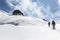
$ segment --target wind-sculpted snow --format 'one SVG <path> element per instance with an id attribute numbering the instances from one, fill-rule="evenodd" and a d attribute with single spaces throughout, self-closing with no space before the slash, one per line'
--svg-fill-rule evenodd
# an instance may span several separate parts
<path id="1" fill-rule="evenodd" d="M 1 17 L 0 24 L 0 25 L 7 24 L 20 25 L 39 25 L 40 22 L 41 24 L 45 22 L 41 19 L 41 20 L 37 18 L 25 16 L 7 16 L 6 18 L 6 16 L 2 19 Z M 47 23 L 46 21 L 45 23 Z"/>
<path id="2" fill-rule="evenodd" d="M 0 19 L 1 19 L 0 22 L 0 40 L 60 40 L 60 31 L 59 26 L 56 25 L 56 30 L 52 30 L 52 26 L 49 28 L 47 24 L 47 22 L 46 22 L 41 19 L 36 18 L 32 17 L 24 16 L 6 16 L 6 15 L 2 18 L 1 16 Z M 3 15 L 2 13 L 1 15 Z M 59 25 L 59 24 L 58 23 L 58 25 Z"/>
<path id="3" fill-rule="evenodd" d="M 13 16 L 13 15 L 10 16 L 6 14 L 8 13 L 1 11 L 0 12 L 0 25 L 8 24 L 17 25 L 36 25 L 40 23 L 43 23 L 42 18 L 41 20 L 37 18 L 25 16 L 20 16 L 22 15 L 18 16 L 20 15 Z M 46 22 L 45 21 L 45 23 L 46 23 Z"/>
<path id="4" fill-rule="evenodd" d="M 0 18 L 0 40 L 60 40 L 60 25 L 59 27 L 60 24 L 56 24 L 56 30 L 53 30 L 51 25 L 51 27 L 48 27 L 47 22 L 42 20 L 42 19 L 35 18 L 35 17 L 24 16 L 20 16 L 16 15 L 18 16 L 12 16 L 14 15 L 10 16 L 6 14 L 0 14 L 1 15 Z"/>

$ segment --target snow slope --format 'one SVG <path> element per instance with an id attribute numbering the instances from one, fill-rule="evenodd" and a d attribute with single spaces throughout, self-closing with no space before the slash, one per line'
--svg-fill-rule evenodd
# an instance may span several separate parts
<path id="1" fill-rule="evenodd" d="M 37 18 L 33 18 L 33 17 L 27 17 L 27 16 L 5 16 L 3 18 L 0 18 L 1 20 L 0 20 L 0 40 L 60 40 L 60 30 L 59 30 L 59 26 L 58 25 L 60 25 L 58 24 L 56 25 L 56 30 L 52 30 L 52 27 L 49 28 L 47 24 L 48 23 L 42 20 Z M 11 24 L 11 22 L 13 22 L 19 24 L 16 26 L 17 25 Z M 4 23 L 4 24 L 1 24 L 1 23 Z M 3 15 L 3 14 L 0 14 Z M 10 23 L 10 24 L 9 23 Z M 58 26 L 58 27 L 57 27 Z"/>

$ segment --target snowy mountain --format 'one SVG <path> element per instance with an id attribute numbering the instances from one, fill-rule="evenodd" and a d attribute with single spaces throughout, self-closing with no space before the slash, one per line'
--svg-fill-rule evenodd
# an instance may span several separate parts
<path id="1" fill-rule="evenodd" d="M 41 19 L 36 18 L 32 17 L 24 16 L 17 16 L 19 15 L 15 16 L 10 16 L 6 14 L 4 14 L 0 12 L 0 40 L 60 40 L 60 35 L 59 24 L 56 25 L 56 30 L 52 30 L 52 26 L 49 28 L 47 24 L 47 22 L 46 22 Z M 17 25 L 14 24 L 19 24 Z M 2 19 L 2 17 L 3 17 L 3 18 Z"/>

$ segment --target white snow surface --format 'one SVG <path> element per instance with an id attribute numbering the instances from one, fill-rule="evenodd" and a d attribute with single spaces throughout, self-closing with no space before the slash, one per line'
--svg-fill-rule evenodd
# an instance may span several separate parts
<path id="1" fill-rule="evenodd" d="M 36 18 L 32 17 L 22 16 L 8 16 L 4 15 L 5 16 L 1 16 L 0 19 L 0 23 L 5 23 L 2 25 L 0 25 L 0 40 L 60 40 L 60 27 L 59 26 L 60 24 L 56 24 L 56 30 L 53 30 L 51 25 L 51 27 L 48 27 L 47 22 L 46 22 L 41 19 Z M 5 24 L 8 23 L 11 22 L 12 22 L 20 24 L 16 26 L 12 24 Z M 2 15 L 4 14 L 0 14 Z"/>

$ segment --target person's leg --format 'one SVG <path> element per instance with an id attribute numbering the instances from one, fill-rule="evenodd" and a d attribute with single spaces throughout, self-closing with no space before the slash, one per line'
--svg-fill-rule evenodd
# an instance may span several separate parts
<path id="1" fill-rule="evenodd" d="M 53 25 L 53 29 L 55 29 L 55 25 Z"/>
<path id="2" fill-rule="evenodd" d="M 49 27 L 51 26 L 49 25 L 48 25 Z"/>
<path id="3" fill-rule="evenodd" d="M 50 27 L 50 24 L 48 24 L 48 27 Z"/>

